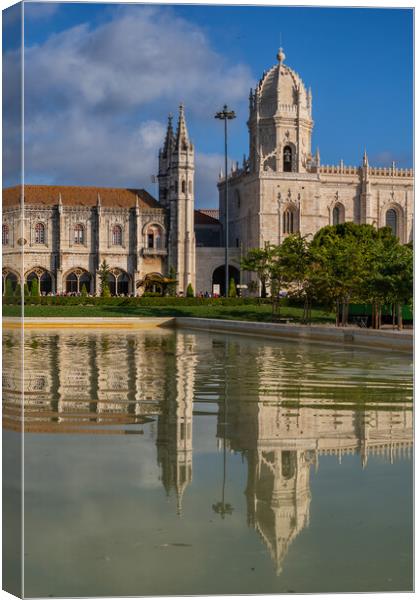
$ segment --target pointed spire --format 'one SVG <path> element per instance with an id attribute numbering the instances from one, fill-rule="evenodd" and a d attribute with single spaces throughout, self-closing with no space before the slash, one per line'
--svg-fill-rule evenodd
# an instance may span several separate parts
<path id="1" fill-rule="evenodd" d="M 365 147 L 363 157 L 363 167 L 367 167 L 369 166 L 367 152 Z"/>
<path id="2" fill-rule="evenodd" d="M 97 206 L 100 207 L 101 205 L 101 200 L 99 192 L 97 194 Z"/>
<path id="3" fill-rule="evenodd" d="M 59 196 L 58 202 L 59 206 L 62 206 L 62 196 L 60 191 Z"/>
<path id="4" fill-rule="evenodd" d="M 320 166 L 321 163 L 320 158 L 320 153 L 319 148 L 318 146 L 316 152 L 315 161 L 317 166 Z"/>
<path id="5" fill-rule="evenodd" d="M 170 113 L 168 116 L 168 122 L 166 135 L 163 148 L 163 155 L 166 156 L 171 153 L 175 141 L 172 123 L 173 115 Z"/>
<path id="6" fill-rule="evenodd" d="M 189 140 L 188 133 L 185 120 L 184 109 L 184 105 L 181 103 L 179 107 L 179 114 L 177 130 L 175 148 L 178 150 L 184 150 L 188 149 L 189 144 Z"/>

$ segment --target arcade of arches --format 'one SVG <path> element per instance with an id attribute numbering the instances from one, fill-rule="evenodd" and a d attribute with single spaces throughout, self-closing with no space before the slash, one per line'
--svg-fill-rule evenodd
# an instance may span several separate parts
<path id="1" fill-rule="evenodd" d="M 87 294 L 95 294 L 94 278 L 87 270 L 80 268 L 74 268 L 63 276 L 63 290 L 68 294 L 77 294 L 82 293 L 85 287 Z M 51 293 L 55 293 L 55 282 L 53 277 L 50 272 L 41 267 L 35 267 L 26 274 L 24 280 L 27 285 L 29 293 L 31 293 L 33 282 L 37 280 L 40 295 L 47 295 Z M 121 269 L 115 268 L 110 271 L 108 283 L 111 295 L 129 295 L 131 292 L 131 279 L 128 273 Z M 19 275 L 10 269 L 4 268 L 2 275 L 2 281 L 3 285 L 2 294 L 5 295 L 7 281 L 11 282 L 12 291 L 15 292 L 18 283 L 20 279 Z"/>

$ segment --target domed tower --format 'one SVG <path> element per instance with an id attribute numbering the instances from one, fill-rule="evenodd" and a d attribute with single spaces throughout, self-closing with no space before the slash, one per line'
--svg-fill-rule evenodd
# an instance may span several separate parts
<path id="1" fill-rule="evenodd" d="M 313 125 L 312 116 L 312 98 L 310 89 L 306 89 L 298 74 L 285 64 L 285 54 L 280 47 L 277 57 L 278 63 L 265 73 L 254 91 L 251 88 L 248 126 L 250 139 L 250 172 L 271 171 L 279 173 L 288 172 L 307 172 L 307 161 L 311 158 L 311 137 Z"/>

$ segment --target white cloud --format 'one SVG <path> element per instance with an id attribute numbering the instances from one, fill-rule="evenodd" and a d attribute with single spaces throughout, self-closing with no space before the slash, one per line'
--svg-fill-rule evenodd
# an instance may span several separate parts
<path id="1" fill-rule="evenodd" d="M 214 112 L 214 108 L 224 103 L 245 102 L 252 79 L 248 67 L 240 64 L 231 64 L 212 49 L 204 33 L 195 25 L 178 17 L 171 9 L 137 6 L 117 11 L 112 20 L 93 28 L 87 23 L 50 36 L 45 42 L 27 49 L 25 53 L 25 150 L 26 180 L 67 183 L 132 186 L 145 186 L 150 179 L 149 175 L 156 172 L 158 147 L 162 144 L 167 113 L 175 110 L 180 101 L 184 102 L 190 123 Z M 197 188 L 205 204 L 217 195 L 216 183 L 221 161 L 218 157 L 199 154 L 197 158 Z"/>

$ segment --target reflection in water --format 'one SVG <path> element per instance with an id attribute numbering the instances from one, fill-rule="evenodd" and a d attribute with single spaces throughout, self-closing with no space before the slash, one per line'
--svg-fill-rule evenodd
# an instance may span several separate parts
<path id="1" fill-rule="evenodd" d="M 215 512 L 224 517 L 236 511 L 228 499 L 226 455 L 231 452 L 241 455 L 247 463 L 247 478 L 245 491 L 247 524 L 258 532 L 270 554 L 277 574 L 282 572 L 284 560 L 294 540 L 310 524 L 311 470 L 316 474 L 321 456 L 334 455 L 340 464 L 345 455 L 360 455 L 360 468 L 365 469 L 371 455 L 384 455 L 391 464 L 411 453 L 412 437 L 411 373 L 405 357 L 348 350 L 311 347 L 298 344 L 265 344 L 227 336 L 159 331 L 135 333 L 75 333 L 64 331 L 53 335 L 42 332 L 27 333 L 25 342 L 24 429 L 27 433 L 110 434 L 143 433 L 142 426 L 152 425 L 161 482 L 168 496 L 175 495 L 178 515 L 183 515 L 182 499 L 193 478 L 193 422 L 214 415 L 217 448 L 223 451 L 223 488 L 215 489 L 209 502 Z M 13 332 L 3 336 L 7 349 L 3 363 L 3 427 L 16 430 L 20 428 L 18 383 L 14 369 L 18 347 Z"/>

